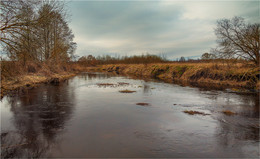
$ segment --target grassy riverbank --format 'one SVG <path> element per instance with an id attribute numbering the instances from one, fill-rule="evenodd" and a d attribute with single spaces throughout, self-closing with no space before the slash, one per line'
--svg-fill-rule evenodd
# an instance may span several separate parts
<path id="1" fill-rule="evenodd" d="M 27 66 L 22 66 L 21 63 L 17 62 L 6 61 L 2 61 L 1 64 L 1 97 L 9 92 L 17 90 L 23 90 L 29 88 L 31 88 L 37 86 L 37 84 L 42 83 L 57 83 L 71 77 L 76 75 L 76 74 L 85 70 L 85 68 L 77 64 L 63 64 L 57 63 L 56 65 L 54 64 L 43 63 L 39 64 L 35 63 L 29 63 L 25 65 Z"/>
<path id="2" fill-rule="evenodd" d="M 238 63 L 236 64 L 211 63 L 171 63 L 169 64 L 149 64 L 145 65 L 141 64 L 121 64 L 101 65 L 91 69 L 95 71 L 102 71 L 113 72 L 140 77 L 147 77 L 158 78 L 170 82 L 174 81 L 183 83 L 186 82 L 190 83 L 191 82 L 196 83 L 200 85 L 213 85 L 217 87 L 220 86 L 224 86 L 238 88 L 242 88 L 258 90 L 260 89 L 259 76 L 259 69 L 251 66 Z"/>
<path id="3" fill-rule="evenodd" d="M 158 78 L 170 83 L 172 81 L 183 84 L 188 84 L 192 83 L 201 86 L 227 87 L 236 88 L 243 88 L 255 90 L 260 90 L 259 73 L 259 68 L 255 68 L 247 65 L 239 64 L 235 64 L 207 63 L 167 63 L 145 64 L 117 64 L 101 65 L 94 67 L 84 67 L 78 64 L 50 64 L 44 63 L 38 64 L 34 63 L 30 63 L 23 67 L 17 62 L 1 62 L 1 97 L 11 91 L 16 90 L 21 90 L 33 87 L 40 83 L 57 83 L 75 75 L 80 72 L 88 71 L 111 72 L 119 73 L 125 75 L 129 75 L 141 78 Z"/>

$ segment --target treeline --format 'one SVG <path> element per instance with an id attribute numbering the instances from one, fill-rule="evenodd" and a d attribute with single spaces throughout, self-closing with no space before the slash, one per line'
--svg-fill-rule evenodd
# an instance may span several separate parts
<path id="1" fill-rule="evenodd" d="M 164 63 L 169 61 L 162 55 L 157 55 L 145 54 L 147 55 L 142 55 L 136 56 L 138 55 L 131 56 L 113 57 L 109 55 L 99 56 L 96 57 L 91 55 L 85 56 L 83 56 L 78 59 L 78 63 L 79 63 L 86 66 L 93 65 L 91 66 L 106 64 L 139 64 L 158 63 Z"/>
<path id="2" fill-rule="evenodd" d="M 68 15 L 65 6 L 64 2 L 52 0 L 45 0 L 41 1 L 37 0 L 2 0 L 0 3 L 1 14 L 0 18 L 1 41 L 2 53 L 5 53 L 10 60 L 13 61 L 20 62 L 22 66 L 26 66 L 29 62 L 39 63 L 46 62 L 56 64 L 60 62 L 67 62 L 73 54 L 76 48 L 76 44 L 73 40 L 74 36 L 71 30 L 68 25 Z"/>
<path id="3" fill-rule="evenodd" d="M 98 65 L 115 64 L 139 64 L 160 63 L 226 63 L 230 64 L 235 63 L 248 63 L 249 61 L 239 58 L 241 59 L 227 59 L 219 57 L 218 57 L 214 55 L 213 59 L 212 54 L 206 53 L 204 53 L 201 57 L 201 58 L 196 59 L 192 59 L 183 57 L 183 56 L 174 60 L 170 60 L 165 57 L 166 56 L 160 55 L 153 55 L 149 54 L 143 55 L 136 56 L 138 55 L 130 56 L 121 56 L 123 57 L 118 56 L 112 57 L 114 56 L 106 55 L 100 56 L 100 55 L 96 57 L 92 55 L 83 56 L 73 62 L 79 64 L 82 66 L 94 66 Z"/>

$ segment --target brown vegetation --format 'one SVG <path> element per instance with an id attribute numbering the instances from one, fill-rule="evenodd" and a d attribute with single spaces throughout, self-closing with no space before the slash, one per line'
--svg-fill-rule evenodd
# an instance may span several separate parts
<path id="1" fill-rule="evenodd" d="M 129 85 L 129 83 L 122 82 L 118 82 L 118 85 Z"/>
<path id="2" fill-rule="evenodd" d="M 118 87 L 118 85 L 117 84 L 109 83 L 97 83 L 97 86 L 106 88 L 107 87 Z"/>
<path id="3" fill-rule="evenodd" d="M 119 91 L 121 93 L 133 93 L 137 91 L 126 90 L 128 89 Z"/>
<path id="4" fill-rule="evenodd" d="M 45 82 L 50 83 L 57 83 L 64 79 L 74 76 L 75 74 L 79 72 L 84 71 L 85 68 L 84 68 L 77 64 L 69 63 L 62 63 L 54 65 L 51 65 L 47 63 L 26 63 L 25 67 L 21 62 L 16 61 L 1 61 L 0 66 L 1 64 L 1 96 L 2 96 L 12 90 L 15 90 L 22 87 L 27 88 L 34 87 L 36 84 Z"/>
<path id="5" fill-rule="evenodd" d="M 228 110 L 225 110 L 221 112 L 224 113 L 224 114 L 229 116 L 238 114 L 236 113 Z"/>
<path id="6" fill-rule="evenodd" d="M 136 105 L 145 106 L 150 106 L 150 104 L 148 103 L 136 103 Z"/>
<path id="7" fill-rule="evenodd" d="M 95 68 L 95 71 L 101 71 L 114 72 L 129 75 L 133 75 L 139 77 L 152 77 L 159 78 L 166 81 L 173 82 L 171 81 L 180 82 L 194 82 L 202 84 L 209 84 L 219 86 L 236 87 L 240 87 L 250 89 L 259 89 L 259 78 L 260 74 L 259 72 L 259 68 L 249 65 L 241 63 L 227 63 L 210 62 L 206 63 L 169 63 L 161 64 L 163 63 L 145 64 L 120 64 L 112 65 L 114 64 L 106 65 L 101 65 Z"/>
<path id="8" fill-rule="evenodd" d="M 119 82 L 117 84 L 109 83 L 97 83 L 98 86 L 103 87 L 115 87 L 122 86 L 129 85 L 129 83 Z"/>
<path id="9" fill-rule="evenodd" d="M 182 112 L 186 113 L 190 115 L 194 115 L 197 114 L 205 116 L 205 115 L 209 115 L 211 114 L 207 114 L 203 112 L 195 111 L 190 111 L 186 110 Z"/>
<path id="10" fill-rule="evenodd" d="M 116 84 L 108 83 L 97 83 L 98 86 L 114 86 Z"/>

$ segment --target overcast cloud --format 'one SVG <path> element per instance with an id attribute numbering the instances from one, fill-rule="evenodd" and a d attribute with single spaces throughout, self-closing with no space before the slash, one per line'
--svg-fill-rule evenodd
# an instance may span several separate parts
<path id="1" fill-rule="evenodd" d="M 68 7 L 72 15 L 70 25 L 75 35 L 75 41 L 78 45 L 76 54 L 80 56 L 92 54 L 96 56 L 99 55 L 109 54 L 113 55 L 117 54 L 122 56 L 127 55 L 139 55 L 148 52 L 152 54 L 162 54 L 166 55 L 168 59 L 174 59 L 181 56 L 188 57 L 199 57 L 203 53 L 208 52 L 211 48 L 216 47 L 214 31 L 216 20 L 224 18 L 231 18 L 235 16 L 243 16 L 247 21 L 254 22 L 259 22 L 259 1 L 152 1 L 154 2 L 146 1 L 73 1 L 68 3 Z"/>

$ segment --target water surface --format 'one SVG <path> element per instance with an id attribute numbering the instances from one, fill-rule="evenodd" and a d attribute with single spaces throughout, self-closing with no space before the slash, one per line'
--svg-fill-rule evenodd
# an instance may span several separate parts
<path id="1" fill-rule="evenodd" d="M 1 157 L 128 157 L 252 157 L 259 157 L 259 99 L 257 94 L 238 94 L 227 91 L 209 90 L 187 87 L 155 81 L 146 81 L 99 73 L 84 73 L 57 85 L 41 85 L 24 93 L 4 97 L 1 102 Z M 211 115 L 189 115 L 182 111 L 191 110 L 203 112 Z M 225 109 L 237 113 L 229 116 L 222 113 Z M 137 91 L 133 93 L 122 93 L 118 91 L 127 89 Z M 136 105 L 136 103 L 150 103 L 146 106 Z M 109 83 L 115 85 L 97 85 L 101 83 Z"/>

